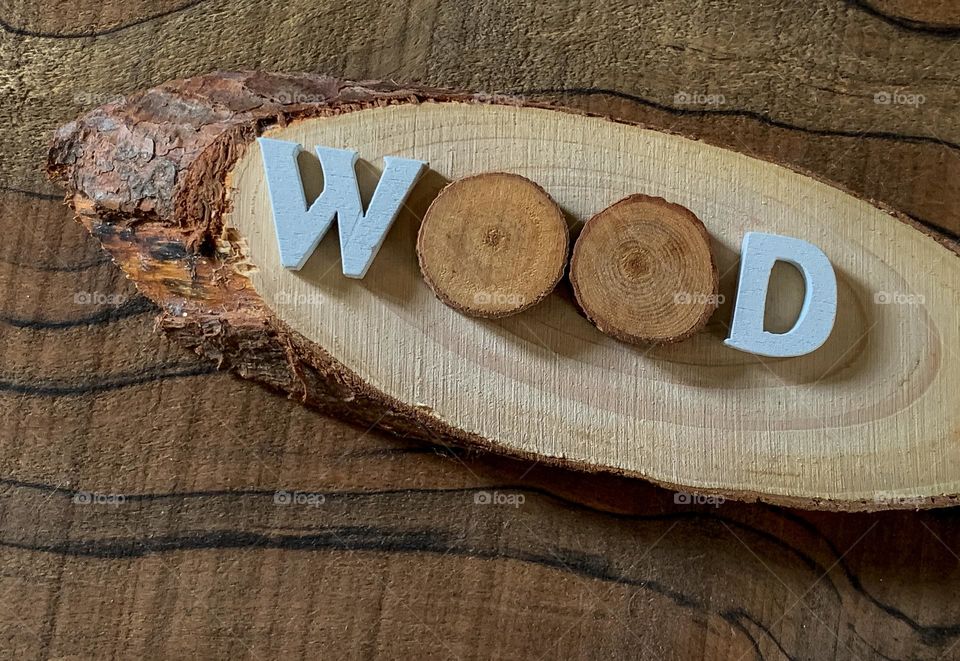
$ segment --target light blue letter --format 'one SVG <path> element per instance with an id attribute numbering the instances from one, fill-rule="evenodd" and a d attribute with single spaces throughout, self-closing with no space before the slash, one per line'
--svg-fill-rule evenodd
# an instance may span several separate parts
<path id="1" fill-rule="evenodd" d="M 384 156 L 385 168 L 365 214 L 363 210 L 355 170 L 358 155 L 356 151 L 317 146 L 316 150 L 324 175 L 324 192 L 308 207 L 297 161 L 301 147 L 297 143 L 258 137 L 270 197 L 281 263 L 287 269 L 300 270 L 337 217 L 343 274 L 352 278 L 363 278 L 383 242 L 401 207 L 427 163 L 417 160 Z"/>
<path id="2" fill-rule="evenodd" d="M 756 232 L 746 232 L 742 243 L 741 262 L 737 295 L 730 335 L 725 344 L 742 351 L 770 357 L 790 357 L 808 354 L 823 345 L 832 331 L 837 311 L 837 285 L 834 270 L 826 255 L 817 247 L 800 239 Z M 805 280 L 805 296 L 801 311 L 793 328 L 785 333 L 777 334 L 764 330 L 764 312 L 770 275 L 775 261 L 784 261 L 797 267 Z"/>

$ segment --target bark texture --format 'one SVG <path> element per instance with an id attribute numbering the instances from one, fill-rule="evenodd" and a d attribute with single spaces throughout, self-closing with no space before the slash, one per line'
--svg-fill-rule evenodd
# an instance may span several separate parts
<path id="1" fill-rule="evenodd" d="M 324 350 L 290 328 L 267 307 L 243 273 L 246 267 L 237 239 L 222 223 L 228 207 L 226 176 L 246 148 L 266 127 L 296 120 L 394 104 L 431 101 L 512 102 L 436 89 L 410 89 L 383 82 L 351 82 L 318 75 L 250 72 L 219 72 L 168 83 L 98 108 L 57 130 L 48 154 L 47 174 L 67 189 L 67 200 L 81 223 L 95 236 L 142 293 L 162 307 L 155 325 L 222 368 L 228 368 L 332 414 L 404 435 L 490 447 L 489 441 L 452 428 L 412 406 L 397 401 L 369 386 Z"/>

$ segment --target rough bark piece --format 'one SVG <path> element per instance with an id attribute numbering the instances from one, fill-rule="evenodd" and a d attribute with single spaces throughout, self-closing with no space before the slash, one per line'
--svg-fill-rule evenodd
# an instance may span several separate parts
<path id="1" fill-rule="evenodd" d="M 589 319 L 602 331 L 621 340 L 634 343 L 673 342 L 685 339 L 704 327 L 717 306 L 719 279 L 710 249 L 709 234 L 701 221 L 688 209 L 661 199 L 636 193 L 612 205 L 588 220 L 575 244 L 570 269 L 570 278 L 577 301 Z"/>
<path id="2" fill-rule="evenodd" d="M 418 234 L 417 255 L 425 279 L 440 300 L 459 311 L 472 316 L 491 318 L 505 317 L 533 306 L 552 292 L 562 276 L 566 266 L 569 237 L 566 221 L 560 208 L 540 186 L 526 178 L 515 174 L 490 172 L 461 179 L 449 184 L 432 203 L 424 217 Z"/>
<path id="3" fill-rule="evenodd" d="M 77 215 L 141 289 L 164 310 L 157 324 L 220 364 L 335 414 L 407 435 L 466 443 L 571 467 L 641 476 L 659 483 L 808 507 L 862 509 L 947 504 L 960 489 L 955 348 L 960 342 L 957 245 L 949 239 L 803 175 L 749 157 L 660 132 L 538 106 L 480 102 L 468 95 L 341 82 L 326 77 L 249 74 L 217 74 L 175 82 L 97 110 L 57 132 L 48 168 L 64 184 Z M 583 219 L 633 191 L 658 193 L 696 211 L 721 249 L 714 252 L 720 274 L 732 272 L 739 240 L 747 227 L 811 239 L 836 261 L 843 314 L 825 348 L 801 360 L 767 364 L 722 348 L 723 323 L 686 343 L 640 351 L 606 337 L 555 296 L 523 315 L 494 321 L 470 320 L 439 303 L 421 277 L 414 250 L 419 218 L 446 181 L 471 173 L 508 169 L 536 181 L 574 218 Z M 391 232 L 362 287 L 348 286 L 336 271 L 336 242 L 324 241 L 304 272 L 294 276 L 278 268 L 255 137 L 262 133 L 305 145 L 353 146 L 374 170 L 383 154 L 420 156 L 435 168 Z M 912 308 L 878 304 L 880 290 L 924 301 Z"/>

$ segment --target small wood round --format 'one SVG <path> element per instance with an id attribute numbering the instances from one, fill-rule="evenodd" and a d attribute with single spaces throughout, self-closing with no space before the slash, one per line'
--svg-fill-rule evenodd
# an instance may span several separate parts
<path id="1" fill-rule="evenodd" d="M 565 269 L 569 247 L 569 232 L 563 213 L 554 200 L 537 184 L 519 175 L 493 172 L 463 178 L 448 185 L 431 204 L 420 227 L 417 244 L 418 261 L 424 278 L 440 300 L 449 306 L 467 315 L 488 318 L 497 318 L 511 315 L 533 306 L 553 291 Z"/>
<path id="2" fill-rule="evenodd" d="M 689 337 L 704 326 L 716 308 L 718 300 L 718 273 L 711 253 L 708 233 L 702 222 L 688 209 L 655 197 L 637 194 L 628 197 L 608 207 L 588 220 L 575 244 L 570 269 L 570 278 L 577 301 L 588 318 L 603 332 L 625 342 L 636 343 L 662 343 L 675 342 Z"/>

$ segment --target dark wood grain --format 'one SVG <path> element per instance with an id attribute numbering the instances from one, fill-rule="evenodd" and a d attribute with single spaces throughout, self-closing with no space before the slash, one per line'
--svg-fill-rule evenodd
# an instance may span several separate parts
<path id="1" fill-rule="evenodd" d="M 204 0 L 197 3 L 94 3 L 72 0 L 50 9 L 17 2 L 0 4 L 0 50 L 5 54 L 0 143 L 0 557 L 0 650 L 10 658 L 357 658 L 960 659 L 960 520 L 953 509 L 868 515 L 812 514 L 757 505 L 685 506 L 666 491 L 635 481 L 587 476 L 400 439 L 337 422 L 208 366 L 153 332 L 153 312 L 78 226 L 39 172 L 51 131 L 81 111 L 125 92 L 217 68 L 307 70 L 356 79 L 379 78 L 547 98 L 648 123 L 805 168 L 956 235 L 960 227 L 957 12 L 952 4 L 888 0 L 751 3 L 325 3 Z M 873 94 L 886 90 L 925 95 L 918 106 L 874 104 Z M 275 505 L 276 491 L 323 494 L 321 506 Z M 497 493 L 524 500 L 518 507 L 475 504 L 478 492 Z M 675 103 L 681 92 L 724 95 L 721 105 Z M 112 504 L 83 504 L 86 493 L 116 497 Z"/>

